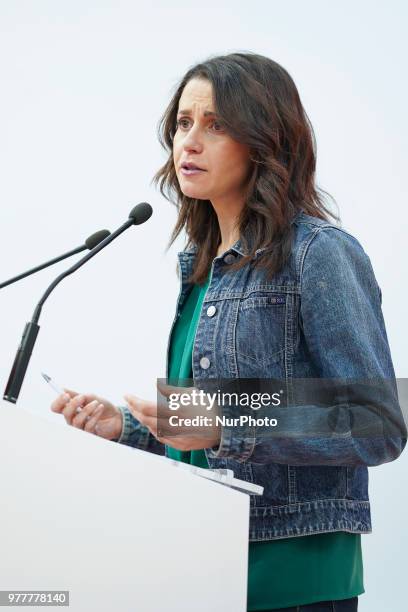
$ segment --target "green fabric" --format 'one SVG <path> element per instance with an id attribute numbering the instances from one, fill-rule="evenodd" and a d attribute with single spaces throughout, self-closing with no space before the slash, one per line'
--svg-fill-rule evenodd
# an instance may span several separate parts
<path id="1" fill-rule="evenodd" d="M 249 543 L 248 574 L 248 611 L 269 610 L 323 601 L 350 598 L 364 593 L 361 535 L 347 532 L 331 532 L 298 537 L 294 537 Z M 180 378 L 180 386 L 184 386 L 182 378 L 192 378 L 192 350 L 196 327 L 198 322 L 205 293 L 208 287 L 209 277 L 203 286 L 194 285 L 185 301 L 180 315 L 173 328 L 169 357 L 169 377 L 175 385 Z M 168 457 L 204 468 L 209 468 L 204 450 L 180 451 L 168 446 Z"/>

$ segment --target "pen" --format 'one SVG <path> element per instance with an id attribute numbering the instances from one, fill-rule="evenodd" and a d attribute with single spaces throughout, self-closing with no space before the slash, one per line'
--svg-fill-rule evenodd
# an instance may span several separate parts
<path id="1" fill-rule="evenodd" d="M 50 376 L 49 376 L 45 373 L 41 372 L 42 375 L 46 382 L 59 394 L 64 394 L 65 392 L 64 390 L 55 383 L 54 382 L 51 378 Z"/>
<path id="2" fill-rule="evenodd" d="M 55 391 L 60 395 L 67 393 L 58 385 L 52 380 L 50 376 L 43 372 L 41 372 L 41 374 L 46 382 L 52 387 L 54 391 Z M 76 413 L 77 413 L 81 412 L 81 408 L 77 407 Z"/>

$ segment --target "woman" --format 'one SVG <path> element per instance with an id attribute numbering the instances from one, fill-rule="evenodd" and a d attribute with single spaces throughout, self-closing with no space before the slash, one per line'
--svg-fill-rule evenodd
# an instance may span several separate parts
<path id="1" fill-rule="evenodd" d="M 181 430 L 172 437 L 157 417 L 157 405 L 132 395 L 125 396 L 128 407 L 116 407 L 97 396 L 69 391 L 54 402 L 52 409 L 63 414 L 69 424 L 119 442 L 204 467 L 233 469 L 236 477 L 263 485 L 264 496 L 251 496 L 249 545 L 248 610 L 324 611 L 349 612 L 357 610 L 358 596 L 364 592 L 360 535 L 371 531 L 367 467 L 395 460 L 406 444 L 406 430 L 397 400 L 393 394 L 395 378 L 381 310 L 381 295 L 368 257 L 356 239 L 332 222 L 314 183 L 316 161 L 314 135 L 293 80 L 281 66 L 270 59 L 253 53 L 235 53 L 210 59 L 191 68 L 183 78 L 160 123 L 160 139 L 170 154 L 167 162 L 155 176 L 163 194 L 177 204 L 178 218 L 170 244 L 184 228 L 189 239 L 186 249 L 178 254 L 181 277 L 181 288 L 169 341 L 166 374 L 171 380 L 209 381 L 213 379 L 282 379 L 291 384 L 298 379 L 375 379 L 391 381 L 391 402 L 384 401 L 383 413 L 395 426 L 391 436 L 311 436 L 261 437 L 252 426 L 216 426 Z M 315 411 L 305 408 L 297 414 L 298 429 L 312 425 Z M 158 386 L 168 396 L 168 388 Z"/>

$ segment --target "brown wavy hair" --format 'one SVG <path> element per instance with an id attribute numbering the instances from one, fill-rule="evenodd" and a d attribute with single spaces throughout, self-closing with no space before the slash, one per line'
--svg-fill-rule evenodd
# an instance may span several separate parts
<path id="1" fill-rule="evenodd" d="M 265 269 L 269 279 L 282 268 L 290 255 L 292 243 L 292 218 L 301 210 L 309 215 L 327 220 L 331 217 L 338 222 L 339 218 L 327 208 L 321 194 L 331 195 L 315 186 L 316 142 L 312 125 L 303 107 L 294 81 L 285 69 L 270 58 L 252 52 L 238 53 L 212 57 L 191 67 L 179 83 L 173 96 L 158 124 L 158 139 L 169 155 L 168 160 L 153 177 L 152 182 L 159 183 L 161 194 L 178 208 L 178 217 L 166 250 L 171 246 L 184 227 L 187 235 L 187 247 L 194 244 L 198 247 L 193 272 L 188 282 L 201 284 L 205 281 L 221 240 L 217 215 L 211 203 L 185 196 L 180 188 L 173 161 L 173 146 L 179 101 L 185 86 L 192 78 L 205 78 L 212 83 L 215 110 L 225 130 L 233 139 L 250 147 L 253 167 L 247 188 L 245 203 L 238 220 L 239 233 L 245 255 L 228 266 L 229 271 L 238 269 L 252 261 L 256 250 L 264 247 L 265 251 L 252 263 Z"/>

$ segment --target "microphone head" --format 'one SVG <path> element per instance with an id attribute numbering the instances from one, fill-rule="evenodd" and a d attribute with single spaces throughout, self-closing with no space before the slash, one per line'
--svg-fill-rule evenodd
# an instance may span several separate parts
<path id="1" fill-rule="evenodd" d="M 128 218 L 133 220 L 133 224 L 138 225 L 143 223 L 148 220 L 152 216 L 153 210 L 150 204 L 146 202 L 142 202 L 135 206 L 131 211 Z"/>
<path id="2" fill-rule="evenodd" d="M 95 247 L 106 238 L 110 235 L 110 231 L 105 229 L 104 230 L 100 230 L 96 232 L 87 238 L 85 242 L 86 247 L 90 250 L 91 250 Z"/>

